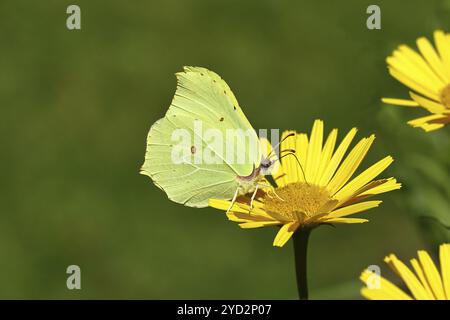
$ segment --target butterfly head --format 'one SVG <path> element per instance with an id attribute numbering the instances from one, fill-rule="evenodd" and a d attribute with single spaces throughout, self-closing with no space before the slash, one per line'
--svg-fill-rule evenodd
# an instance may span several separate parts
<path id="1" fill-rule="evenodd" d="M 270 157 L 266 157 L 262 159 L 260 165 L 260 174 L 263 175 L 270 175 L 273 168 L 273 166 L 276 161 L 277 160 Z"/>

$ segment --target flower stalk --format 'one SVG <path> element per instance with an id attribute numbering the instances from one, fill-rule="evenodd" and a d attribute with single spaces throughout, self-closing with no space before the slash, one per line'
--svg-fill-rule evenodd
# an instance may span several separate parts
<path id="1" fill-rule="evenodd" d="M 308 295 L 307 272 L 307 251 L 309 236 L 312 229 L 306 226 L 305 227 L 301 227 L 293 234 L 294 252 L 295 264 L 296 276 L 298 295 L 300 300 L 308 300 Z"/>

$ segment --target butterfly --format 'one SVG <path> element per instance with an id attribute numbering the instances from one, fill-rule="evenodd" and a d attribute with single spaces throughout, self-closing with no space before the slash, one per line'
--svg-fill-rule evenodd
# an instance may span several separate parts
<path id="1" fill-rule="evenodd" d="M 153 124 L 148 134 L 145 160 L 140 173 L 148 176 L 153 180 L 154 184 L 165 192 L 170 200 L 191 207 L 206 207 L 210 198 L 231 200 L 230 209 L 238 196 L 252 193 L 251 205 L 259 188 L 271 187 L 263 177 L 270 173 L 275 167 L 278 157 L 265 138 L 260 139 L 240 107 L 233 93 L 225 81 L 214 72 L 202 67 L 184 67 L 182 72 L 176 73 L 177 81 L 177 88 L 171 104 L 164 117 Z M 234 155 L 245 160 L 241 161 L 224 155 L 225 151 L 234 150 Z M 235 132 L 244 132 L 244 136 L 236 134 L 232 142 L 227 137 Z M 215 134 L 202 135 L 208 131 Z M 203 161 L 208 156 L 210 161 Z"/>

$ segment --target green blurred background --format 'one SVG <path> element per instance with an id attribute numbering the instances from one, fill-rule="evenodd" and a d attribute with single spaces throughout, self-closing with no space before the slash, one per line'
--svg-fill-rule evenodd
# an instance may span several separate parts
<path id="1" fill-rule="evenodd" d="M 341 135 L 355 125 L 360 129 L 358 138 L 376 133 L 377 139 L 361 169 L 390 153 L 396 160 L 383 176 L 397 176 L 404 184 L 404 189 L 381 196 L 384 202 L 380 207 L 359 215 L 371 219 L 367 224 L 317 228 L 311 236 L 309 256 L 310 295 L 314 299 L 359 299 L 359 274 L 369 264 L 380 264 L 384 275 L 393 279 L 381 259 L 393 251 L 401 258 L 410 259 L 420 247 L 435 250 L 438 243 L 448 239 L 448 232 L 428 215 L 450 225 L 450 155 L 450 137 L 448 128 L 429 134 L 405 125 L 407 120 L 426 113 L 381 105 L 381 96 L 406 97 L 406 89 L 388 75 L 384 59 L 400 43 L 413 44 L 421 34 L 431 38 L 433 29 L 441 28 L 449 32 L 450 1 L 283 1 L 275 0 L 241 1 L 59 1 L 1 0 L 0 5 L 0 139 L 1 144 L 0 215 L 0 298 L 136 298 L 234 298 L 295 299 L 296 292 L 291 242 L 282 249 L 271 247 L 276 228 L 242 230 L 217 210 L 188 208 L 173 203 L 144 176 L 137 174 L 144 158 L 146 134 L 153 122 L 164 115 L 175 90 L 175 73 L 185 65 L 205 66 L 222 75 L 230 85 L 254 128 L 276 128 L 309 131 L 314 119 L 323 118 L 327 131 L 337 126 Z M 68 4 L 77 4 L 81 7 L 82 31 L 70 31 L 65 28 Z M 80 265 L 82 272 L 82 290 L 66 289 L 66 267 L 72 264 Z M 368 30 L 366 9 L 369 4 L 379 4 L 382 14 L 382 30 Z"/>

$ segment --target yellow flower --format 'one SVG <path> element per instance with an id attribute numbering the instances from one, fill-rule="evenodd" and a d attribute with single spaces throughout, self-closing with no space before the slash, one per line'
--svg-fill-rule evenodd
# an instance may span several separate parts
<path id="1" fill-rule="evenodd" d="M 431 131 L 441 128 L 446 124 L 450 122 L 450 35 L 438 30 L 434 32 L 435 43 L 437 50 L 436 52 L 431 43 L 424 37 L 417 39 L 417 44 L 420 54 L 415 51 L 406 45 L 400 45 L 387 60 L 389 72 L 396 79 L 411 89 L 409 93 L 411 99 L 404 99 L 382 98 L 383 103 L 409 107 L 420 107 L 425 109 L 432 115 L 429 115 L 412 120 L 407 123 L 414 127 L 420 127 L 426 131 Z"/>
<path id="2" fill-rule="evenodd" d="M 389 155 L 350 180 L 367 153 L 375 138 L 373 135 L 359 141 L 344 159 L 347 150 L 357 131 L 356 127 L 351 129 L 335 151 L 338 130 L 333 128 L 323 146 L 324 133 L 322 120 L 315 120 L 310 137 L 305 134 L 288 131 L 283 133 L 282 138 L 287 137 L 281 144 L 281 150 L 295 150 L 295 155 L 282 156 L 280 168 L 274 177 L 277 186 L 272 193 L 268 190 L 260 195 L 255 199 L 251 210 L 249 197 L 240 197 L 227 214 L 229 220 L 237 222 L 243 228 L 254 228 L 277 225 L 282 226 L 274 240 L 273 245 L 282 247 L 299 227 L 312 227 L 320 224 L 359 223 L 369 221 L 365 219 L 347 217 L 353 214 L 379 206 L 382 201 L 362 201 L 371 196 L 397 189 L 402 186 L 393 178 L 372 181 L 394 161 Z M 223 200 L 210 199 L 210 206 L 223 210 L 227 210 L 231 202 Z"/>
<path id="3" fill-rule="evenodd" d="M 414 258 L 410 260 L 414 273 L 401 261 L 393 254 L 386 257 L 385 261 L 403 281 L 411 294 L 407 294 L 389 281 L 366 270 L 362 274 L 360 278 L 368 287 L 361 288 L 361 293 L 365 298 L 375 300 L 409 300 L 413 299 L 422 300 L 450 300 L 450 244 L 441 244 L 439 252 L 441 274 L 426 251 L 418 251 L 418 260 Z"/>

